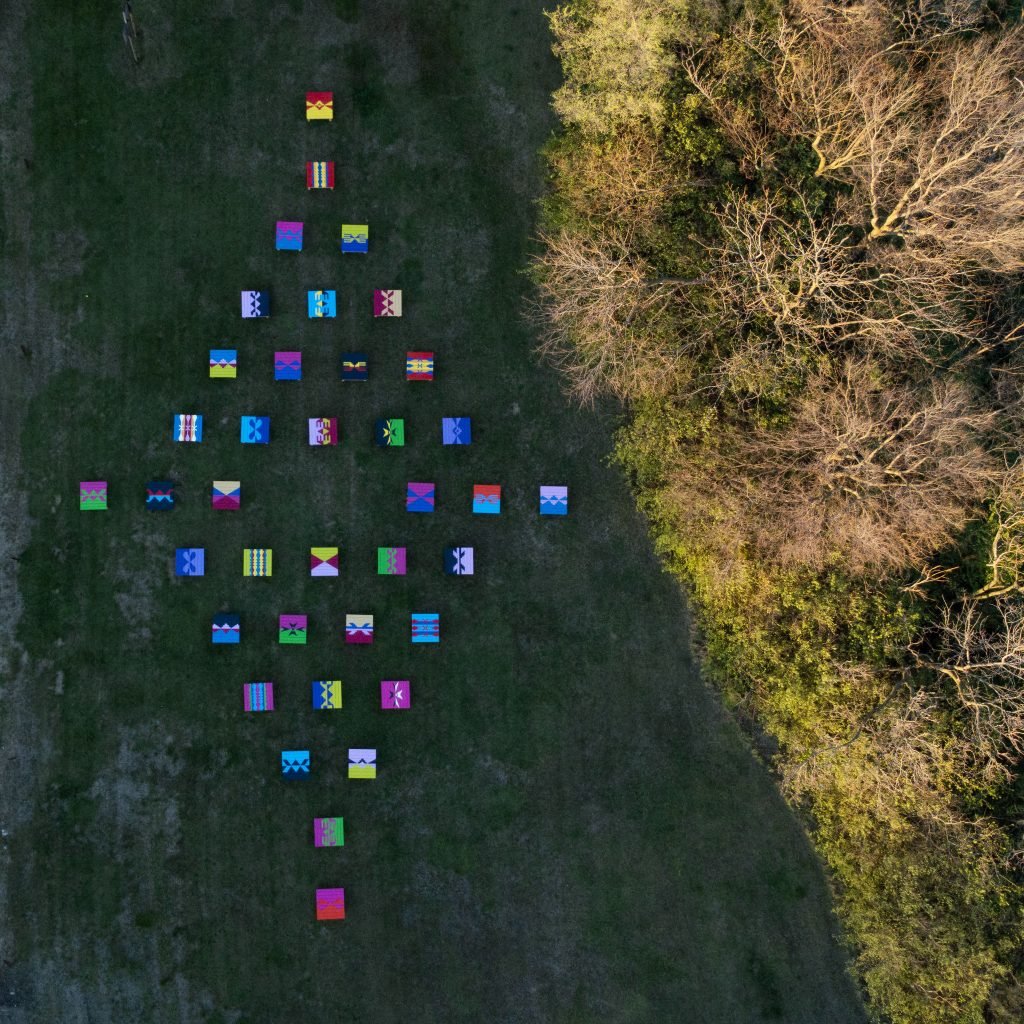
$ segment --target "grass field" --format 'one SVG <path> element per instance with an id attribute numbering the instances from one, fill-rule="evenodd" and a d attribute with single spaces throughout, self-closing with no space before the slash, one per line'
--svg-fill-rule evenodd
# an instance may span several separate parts
<path id="1" fill-rule="evenodd" d="M 691 661 L 685 605 L 659 570 L 623 479 L 605 465 L 613 419 L 567 408 L 522 319 L 524 262 L 542 182 L 537 150 L 553 127 L 546 103 L 557 76 L 540 2 L 136 2 L 146 59 L 136 70 L 123 52 L 118 3 L 43 5 L 14 0 L 0 28 L 4 120 L 2 218 L 3 443 L 2 876 L 8 908 L 0 941 L 0 1021 L 4 1024 L 273 1024 L 285 1020 L 330 1024 L 863 1021 L 819 868 L 800 829 Z M 314 887 L 345 886 L 349 919 L 328 926 L 312 920 Z M 164 517 L 143 512 L 143 487 L 151 477 L 178 481 L 178 508 Z M 379 748 L 378 781 L 349 783 L 342 768 L 348 745 Z M 408 612 L 439 610 L 443 642 L 433 650 L 408 644 Z M 536 486 L 567 482 L 573 506 L 566 521 L 536 516 Z M 370 649 L 344 646 L 340 626 L 348 611 L 375 613 L 378 639 Z M 378 679 L 411 678 L 413 710 L 387 714 L 376 709 Z M 241 683 L 275 679 L 279 712 L 243 716 Z M 315 778 L 287 786 L 278 775 L 280 749 L 310 746 Z M 370 223 L 371 255 L 340 257 L 333 243 L 342 221 Z M 310 818 L 343 814 L 347 844 L 341 851 L 312 848 Z M 210 615 L 229 608 L 244 616 L 240 648 L 210 646 Z M 304 442 L 306 416 L 339 416 L 343 444 L 315 451 Z M 443 577 L 440 548 L 452 542 L 476 546 L 477 576 Z M 305 648 L 277 646 L 277 613 L 308 612 L 312 638 Z M 170 443 L 171 414 L 204 412 L 208 440 L 195 447 Z M 213 478 L 241 478 L 244 508 L 233 516 L 207 507 Z M 341 544 L 341 579 L 308 579 L 308 547 Z M 435 480 L 439 507 L 432 517 L 404 512 L 405 481 Z M 375 576 L 376 545 L 407 544 L 411 570 L 404 579 Z M 371 444 L 374 418 L 405 416 L 409 446 L 386 451 Z M 421 347 L 438 353 L 434 384 L 404 382 L 404 351 Z M 374 286 L 404 289 L 404 318 L 372 321 L 368 303 Z M 270 321 L 240 321 L 238 291 L 270 287 L 275 309 Z M 342 678 L 345 710 L 312 712 L 309 679 Z M 272 546 L 276 568 L 270 581 L 241 578 L 241 548 Z M 337 190 L 306 194 L 303 163 L 318 157 L 337 161 Z M 268 448 L 238 444 L 241 413 L 270 414 L 274 441 Z M 504 484 L 502 516 L 469 514 L 472 482 Z M 338 320 L 306 320 L 305 288 L 338 288 Z M 305 220 L 306 252 L 273 252 L 274 220 Z M 305 89 L 334 89 L 335 123 L 305 124 Z M 79 513 L 77 482 L 109 479 L 111 511 Z M 369 353 L 370 383 L 340 384 L 337 357 L 348 348 Z M 473 416 L 471 448 L 441 448 L 440 416 Z M 175 546 L 206 546 L 205 578 L 173 577 Z M 208 380 L 208 348 L 239 349 L 238 381 Z M 273 383 L 274 349 L 302 349 L 304 381 Z"/>

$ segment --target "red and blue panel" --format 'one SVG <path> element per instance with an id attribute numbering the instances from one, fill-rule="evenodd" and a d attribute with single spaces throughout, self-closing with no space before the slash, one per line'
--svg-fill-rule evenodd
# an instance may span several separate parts
<path id="1" fill-rule="evenodd" d="M 486 485 L 476 484 L 473 489 L 473 501 L 472 512 L 478 514 L 500 514 L 501 508 L 501 485 Z"/>
<path id="2" fill-rule="evenodd" d="M 411 643 L 440 643 L 440 624 L 439 613 L 411 613 Z"/>

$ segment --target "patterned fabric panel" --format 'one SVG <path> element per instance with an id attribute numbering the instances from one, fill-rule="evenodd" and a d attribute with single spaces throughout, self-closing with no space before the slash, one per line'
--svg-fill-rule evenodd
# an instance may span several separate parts
<path id="1" fill-rule="evenodd" d="M 402 290 L 374 290 L 373 313 L 374 317 L 402 317 Z"/>
<path id="2" fill-rule="evenodd" d="M 341 369 L 341 381 L 368 381 L 368 361 L 365 353 L 357 352 L 351 352 L 342 354 Z"/>
<path id="3" fill-rule="evenodd" d="M 455 418 L 447 417 L 442 419 L 442 445 L 469 445 L 471 441 L 471 420 L 466 417 L 459 417 Z"/>
<path id="4" fill-rule="evenodd" d="M 501 506 L 501 485 L 477 485 L 473 487 L 473 503 L 472 512 L 479 514 L 500 514 Z"/>
<path id="5" fill-rule="evenodd" d="M 345 641 L 349 644 L 369 644 L 373 643 L 374 623 L 374 616 L 360 613 L 351 613 L 346 615 L 345 632 Z"/>
<path id="6" fill-rule="evenodd" d="M 264 291 L 250 290 L 241 292 L 241 318 L 264 318 L 270 316 L 270 309 L 269 294 Z"/>
<path id="7" fill-rule="evenodd" d="M 339 547 L 316 547 L 310 549 L 310 577 L 330 576 L 335 577 L 339 575 Z"/>
<path id="8" fill-rule="evenodd" d="M 308 619 L 307 615 L 280 615 L 279 620 L 279 644 L 302 645 L 307 644 Z"/>
<path id="9" fill-rule="evenodd" d="M 312 698 L 312 708 L 318 710 L 336 710 L 342 708 L 342 684 L 340 680 L 329 680 L 323 681 L 319 680 L 311 682 Z"/>
<path id="10" fill-rule="evenodd" d="M 447 547 L 444 551 L 444 570 L 447 575 L 474 575 L 474 549 L 470 547 Z"/>
<path id="11" fill-rule="evenodd" d="M 243 577 L 272 577 L 272 549 L 243 549 Z"/>
<path id="12" fill-rule="evenodd" d="M 231 349 L 210 349 L 209 354 L 209 378 L 235 379 L 237 375 L 237 350 Z"/>
<path id="13" fill-rule="evenodd" d="M 293 380 L 298 381 L 302 379 L 302 357 L 300 351 L 279 351 L 274 353 L 274 379 L 278 381 Z"/>
<path id="14" fill-rule="evenodd" d="M 107 481 L 80 481 L 80 510 L 106 510 L 108 506 L 108 486 Z"/>
<path id="15" fill-rule="evenodd" d="M 306 92 L 306 115 L 307 121 L 324 120 L 329 121 L 333 120 L 333 92 Z"/>
<path id="16" fill-rule="evenodd" d="M 175 562 L 175 572 L 177 576 L 203 576 L 205 572 L 205 548 L 177 548 Z"/>
<path id="17" fill-rule="evenodd" d="M 310 776 L 311 770 L 311 756 L 309 750 L 282 750 L 281 755 L 281 761 L 282 775 L 286 778 L 305 778 Z"/>
<path id="18" fill-rule="evenodd" d="M 279 221 L 276 224 L 276 239 L 275 246 L 277 250 L 301 251 L 303 247 L 303 222 Z"/>
<path id="19" fill-rule="evenodd" d="M 434 352 L 409 351 L 406 358 L 406 379 L 410 381 L 432 381 L 434 377 Z"/>
<path id="20" fill-rule="evenodd" d="M 316 889 L 316 920 L 341 920 L 345 918 L 345 890 L 341 888 L 334 888 L 330 889 Z"/>
<path id="21" fill-rule="evenodd" d="M 540 485 L 539 512 L 543 515 L 556 515 L 565 516 L 568 512 L 568 487 L 564 486 Z"/>
<path id="22" fill-rule="evenodd" d="M 173 482 L 167 481 L 149 481 L 146 488 L 145 508 L 149 511 L 168 511 L 173 509 L 175 499 Z"/>
<path id="23" fill-rule="evenodd" d="M 172 436 L 175 441 L 187 443 L 198 443 L 202 441 L 203 419 L 202 415 L 196 414 L 175 414 L 174 419 Z"/>
<path id="24" fill-rule="evenodd" d="M 435 510 L 435 487 L 434 483 L 411 482 L 407 483 L 407 500 L 406 507 L 408 512 L 431 513 Z"/>
<path id="25" fill-rule="evenodd" d="M 243 707 L 246 712 L 274 712 L 274 691 L 272 682 L 251 682 L 243 685 Z"/>
<path id="26" fill-rule="evenodd" d="M 363 778 L 372 779 L 376 778 L 377 762 L 377 752 L 375 748 L 348 748 L 348 778 Z"/>
<path id="27" fill-rule="evenodd" d="M 411 643 L 440 643 L 440 622 L 438 613 L 413 613 L 411 617 Z"/>
<path id="28" fill-rule="evenodd" d="M 368 253 L 368 225 L 362 225 L 342 224 L 341 253 Z"/>
<path id="29" fill-rule="evenodd" d="M 239 510 L 241 502 L 240 481 L 214 481 L 212 487 L 212 507 L 216 510 Z"/>
<path id="30" fill-rule="evenodd" d="M 375 425 L 375 441 L 378 446 L 393 447 L 402 447 L 405 443 L 404 419 L 378 419 Z"/>
<path id="31" fill-rule="evenodd" d="M 377 575 L 395 575 L 402 576 L 406 575 L 406 547 L 377 547 Z"/>
<path id="32" fill-rule="evenodd" d="M 337 445 L 339 437 L 338 422 L 337 418 L 316 417 L 308 419 L 308 442 L 310 446 L 320 447 Z"/>
<path id="33" fill-rule="evenodd" d="M 212 643 L 217 644 L 240 644 L 240 618 L 237 614 L 223 613 L 213 617 L 211 628 L 212 632 Z"/>
<path id="34" fill-rule="evenodd" d="M 382 680 L 381 685 L 380 705 L 382 709 L 408 709 L 411 705 L 411 694 L 409 680 Z"/>
<path id="35" fill-rule="evenodd" d="M 332 817 L 330 818 L 315 818 L 313 823 L 314 847 L 335 847 L 344 845 L 344 819 L 340 817 Z"/>
<path id="36" fill-rule="evenodd" d="M 306 177 L 308 189 L 334 189 L 334 162 L 317 161 L 306 163 Z"/>

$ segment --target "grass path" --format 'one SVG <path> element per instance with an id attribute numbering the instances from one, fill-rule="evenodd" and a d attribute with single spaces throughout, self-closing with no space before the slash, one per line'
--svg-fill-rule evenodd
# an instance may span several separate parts
<path id="1" fill-rule="evenodd" d="M 546 103 L 557 73 L 539 3 L 409 0 L 135 4 L 146 60 L 133 70 L 120 43 L 117 4 L 37 6 L 21 0 L 0 29 L 9 126 L 3 137 L 4 540 L 21 560 L 5 559 L 7 641 L 0 666 L 5 763 L 0 861 L 12 928 L 0 937 L 0 1022 L 273 1024 L 286 1018 L 329 1024 L 582 1024 L 586 1022 L 861 1022 L 864 1016 L 845 969 L 821 873 L 800 830 L 691 662 L 682 597 L 656 563 L 623 480 L 605 465 L 612 420 L 567 409 L 522 323 L 523 267 L 542 178 L 536 152 L 553 126 Z M 306 786 L 288 787 L 276 775 L 280 748 L 309 745 L 324 770 Z M 345 885 L 350 918 L 336 927 L 311 921 L 314 886 Z M 372 784 L 348 784 L 340 767 L 346 746 L 378 746 L 381 775 Z M 240 649 L 214 649 L 207 641 L 212 610 L 241 610 L 247 633 Z M 440 610 L 445 636 L 437 650 L 409 649 L 408 611 Z M 167 517 L 146 516 L 140 495 L 148 478 L 179 480 L 179 507 Z M 413 679 L 413 711 L 382 716 L 374 692 L 380 677 Z M 371 649 L 344 648 L 339 627 L 346 611 L 373 611 L 379 636 Z M 339 415 L 344 443 L 327 453 L 304 445 L 305 416 Z M 456 541 L 476 546 L 477 576 L 458 580 L 440 575 L 440 548 Z M 535 510 L 539 482 L 570 484 L 571 518 L 540 521 Z M 224 518 L 206 508 L 212 478 L 243 480 L 243 512 Z M 209 440 L 199 447 L 169 443 L 172 411 L 203 411 Z M 280 712 L 243 717 L 241 683 L 274 678 Z M 317 715 L 308 708 L 308 679 L 342 678 L 346 709 Z M 85 517 L 74 506 L 78 479 L 109 479 L 113 510 Z M 341 221 L 370 223 L 371 255 L 341 259 L 332 246 Z M 313 850 L 309 820 L 320 813 L 346 817 L 345 850 Z M 278 612 L 310 614 L 310 646 L 279 649 L 273 627 Z M 275 317 L 255 324 L 237 319 L 239 289 L 271 286 Z M 372 421 L 382 414 L 406 417 L 408 448 L 387 452 L 372 446 Z M 489 521 L 468 512 L 472 482 L 504 484 L 503 516 Z M 172 577 L 174 546 L 206 545 L 209 575 L 198 581 Z M 269 449 L 237 444 L 238 414 L 270 414 L 275 438 Z M 341 580 L 308 579 L 309 546 L 342 544 Z M 417 387 L 401 379 L 405 350 L 435 350 L 438 381 Z M 404 513 L 405 480 L 435 480 L 439 511 L 430 517 Z M 331 127 L 303 122 L 302 94 L 333 87 L 338 114 Z M 358 387 L 337 382 L 338 353 L 348 348 L 370 353 L 371 383 Z M 375 546 L 406 543 L 411 570 L 403 579 L 374 576 Z M 339 187 L 330 195 L 305 193 L 304 161 L 335 158 Z M 338 320 L 308 322 L 303 293 L 320 285 L 339 289 Z M 274 548 L 273 580 L 242 580 L 239 552 L 245 545 Z M 444 450 L 438 440 L 441 415 L 472 415 L 474 446 Z M 307 251 L 297 256 L 272 251 L 277 218 L 306 221 Z M 372 322 L 368 294 L 379 286 L 404 289 L 405 317 Z M 274 385 L 270 364 L 275 348 L 303 350 L 304 382 Z M 207 380 L 208 348 L 239 348 L 238 381 Z"/>

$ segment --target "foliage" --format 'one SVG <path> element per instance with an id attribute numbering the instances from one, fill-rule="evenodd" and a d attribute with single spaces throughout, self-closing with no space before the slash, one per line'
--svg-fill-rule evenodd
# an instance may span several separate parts
<path id="1" fill-rule="evenodd" d="M 926 2 L 790 0 L 698 15 L 683 3 L 621 0 L 567 5 L 551 19 L 566 79 L 555 100 L 567 132 L 548 150 L 553 189 L 542 252 L 535 265 L 544 353 L 563 369 L 569 389 L 584 403 L 607 391 L 628 403 L 629 419 L 618 435 L 616 459 L 630 476 L 662 557 L 695 598 L 707 666 L 735 710 L 779 741 L 777 766 L 791 800 L 811 812 L 815 842 L 831 868 L 866 992 L 876 1009 L 900 1024 L 1009 1020 L 1022 999 L 1016 954 L 1024 932 L 1023 837 L 1014 822 L 1024 741 L 1024 477 L 1017 466 L 1023 390 L 1016 347 L 1023 334 L 1018 272 L 1024 261 L 1022 160 L 1024 35 L 1008 12 L 960 0 Z M 627 46 L 643 57 L 626 74 Z"/>

